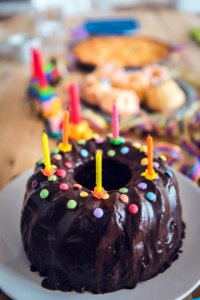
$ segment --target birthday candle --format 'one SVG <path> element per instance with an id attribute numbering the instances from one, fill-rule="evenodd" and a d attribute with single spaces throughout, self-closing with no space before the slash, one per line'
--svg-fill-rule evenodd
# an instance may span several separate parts
<path id="1" fill-rule="evenodd" d="M 31 59 L 32 57 L 31 61 L 32 67 L 31 65 L 32 77 L 33 79 L 37 79 L 37 69 L 35 57 L 35 49 L 31 49 Z"/>
<path id="2" fill-rule="evenodd" d="M 36 79 L 38 80 L 40 88 L 41 87 L 45 87 L 47 84 L 47 82 L 44 70 L 43 71 L 43 66 L 41 54 L 37 49 L 32 49 L 32 53 L 33 65 L 32 63 L 33 69 L 33 73 Z"/>
<path id="3" fill-rule="evenodd" d="M 148 171 L 149 175 L 152 175 L 154 173 L 153 164 L 153 140 L 151 136 L 150 137 L 150 133 L 148 137 L 147 136 L 147 141 L 148 157 Z"/>
<path id="4" fill-rule="evenodd" d="M 69 98 L 70 108 L 71 122 L 75 124 L 79 124 L 81 120 L 80 111 L 80 102 L 79 89 L 77 84 L 76 83 L 72 83 L 70 84 L 69 85 Z"/>
<path id="5" fill-rule="evenodd" d="M 96 153 L 96 158 L 95 156 L 96 162 L 96 188 L 98 193 L 100 193 L 102 190 L 102 152 L 101 150 L 97 150 Z"/>
<path id="6" fill-rule="evenodd" d="M 114 140 L 118 140 L 119 138 L 119 120 L 117 106 L 115 102 L 114 101 L 113 106 L 112 122 L 113 136 Z"/>
<path id="7" fill-rule="evenodd" d="M 50 172 L 52 168 L 50 158 L 50 156 L 48 142 L 48 138 L 47 134 L 43 131 L 42 138 L 43 151 L 44 157 L 45 171 Z"/>
<path id="8" fill-rule="evenodd" d="M 67 146 L 68 145 L 69 129 L 69 113 L 67 110 L 64 114 L 63 127 L 62 141 L 64 146 Z"/>

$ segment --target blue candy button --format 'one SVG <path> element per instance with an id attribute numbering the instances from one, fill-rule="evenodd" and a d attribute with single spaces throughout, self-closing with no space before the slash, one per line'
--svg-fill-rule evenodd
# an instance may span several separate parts
<path id="1" fill-rule="evenodd" d="M 156 200 L 156 194 L 152 192 L 148 192 L 145 196 L 147 199 L 148 200 L 152 201 L 153 202 L 157 201 Z"/>
<path id="2" fill-rule="evenodd" d="M 80 153 L 81 157 L 85 158 L 88 157 L 89 153 L 88 154 L 88 150 L 84 149 L 81 149 Z"/>

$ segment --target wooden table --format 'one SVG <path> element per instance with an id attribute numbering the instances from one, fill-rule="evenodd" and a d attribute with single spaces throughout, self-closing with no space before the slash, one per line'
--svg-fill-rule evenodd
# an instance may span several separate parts
<path id="1" fill-rule="evenodd" d="M 41 157 L 42 153 L 41 146 L 41 135 L 43 128 L 42 122 L 32 115 L 28 104 L 25 98 L 25 91 L 28 84 L 30 73 L 29 66 L 24 64 L 8 60 L 4 60 L 0 59 L 0 129 L 1 127 L 0 136 L 0 164 L 1 168 L 0 177 L 0 187 L 2 187 L 7 183 L 15 176 L 33 166 L 36 160 Z M 142 25 L 142 32 L 173 43 L 185 43 L 187 47 L 186 59 L 183 63 L 183 67 L 188 67 L 195 73 L 200 75 L 200 66 L 199 62 L 200 52 L 200 47 L 191 41 L 188 35 L 188 31 L 193 27 L 200 26 L 200 17 L 178 12 L 167 9 L 140 9 L 138 8 L 133 11 L 125 12 L 116 12 L 115 15 L 133 15 L 138 18 Z M 0 42 L 6 34 L 23 31 L 32 31 L 32 23 L 29 18 L 22 16 L 16 16 L 8 20 L 0 21 Z M 80 17 L 67 19 L 68 26 L 72 26 L 80 22 Z M 0 300 L 10 299 L 0 291 Z M 193 293 L 193 297 L 200 296 L 200 289 Z M 51 146 L 55 145 L 55 141 L 51 141 Z M 192 299 L 192 294 L 185 299 Z"/>

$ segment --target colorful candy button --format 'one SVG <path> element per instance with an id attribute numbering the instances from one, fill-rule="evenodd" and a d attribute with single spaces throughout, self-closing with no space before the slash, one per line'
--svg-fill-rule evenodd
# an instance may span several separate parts
<path id="1" fill-rule="evenodd" d="M 99 218 L 101 218 L 103 215 L 104 214 L 102 209 L 100 208 L 95 208 L 93 212 L 94 217 Z"/>
<path id="2" fill-rule="evenodd" d="M 81 185 L 77 183 L 73 185 L 73 187 L 78 189 L 82 189 L 82 185 Z"/>
<path id="3" fill-rule="evenodd" d="M 48 177 L 48 181 L 53 182 L 57 180 L 57 176 L 55 175 L 50 176 Z"/>
<path id="4" fill-rule="evenodd" d="M 139 149 L 140 152 L 142 152 L 146 153 L 147 151 L 147 146 L 146 145 L 142 145 Z"/>
<path id="5" fill-rule="evenodd" d="M 158 168 L 159 168 L 160 164 L 157 162 L 153 162 L 153 167 Z"/>
<path id="6" fill-rule="evenodd" d="M 38 160 L 37 164 L 39 165 L 44 164 L 44 159 L 42 158 Z"/>
<path id="7" fill-rule="evenodd" d="M 80 192 L 79 196 L 80 194 L 80 197 L 87 197 L 88 195 L 89 194 L 85 191 L 81 191 L 83 192 Z"/>
<path id="8" fill-rule="evenodd" d="M 142 190 L 146 190 L 147 188 L 147 184 L 144 182 L 140 182 L 137 186 L 138 188 Z"/>
<path id="9" fill-rule="evenodd" d="M 161 154 L 160 153 L 159 157 L 161 160 L 165 162 L 166 160 L 167 162 L 167 159 L 165 155 Z"/>
<path id="10" fill-rule="evenodd" d="M 56 176 L 62 177 L 62 178 L 66 176 L 66 171 L 63 169 L 58 169 L 56 173 L 58 175 Z"/>
<path id="11" fill-rule="evenodd" d="M 128 192 L 128 188 L 124 187 L 123 187 L 119 189 L 119 192 L 123 194 L 129 193 Z"/>
<path id="12" fill-rule="evenodd" d="M 112 149 L 111 149 L 107 151 L 107 155 L 110 157 L 114 157 L 116 155 L 116 151 Z"/>
<path id="13" fill-rule="evenodd" d="M 142 166 L 147 166 L 148 164 L 148 158 L 143 158 L 140 163 L 141 163 Z"/>
<path id="14" fill-rule="evenodd" d="M 68 186 L 66 183 L 62 183 L 59 185 L 59 189 L 65 191 L 63 190 L 68 190 L 69 187 Z"/>
<path id="15" fill-rule="evenodd" d="M 103 143 L 104 139 L 100 137 L 99 137 L 94 141 L 98 144 L 99 144 Z"/>
<path id="16" fill-rule="evenodd" d="M 35 179 L 34 179 L 31 184 L 31 186 L 34 190 L 38 185 L 38 181 Z"/>
<path id="17" fill-rule="evenodd" d="M 62 158 L 63 157 L 59 154 L 55 154 L 54 153 L 53 158 L 57 160 L 61 160 Z"/>
<path id="18" fill-rule="evenodd" d="M 88 150 L 84 149 L 81 149 L 80 152 L 81 157 L 85 158 L 88 157 L 89 153 Z"/>
<path id="19" fill-rule="evenodd" d="M 72 167 L 72 163 L 70 162 L 66 162 L 64 163 L 65 167 L 70 168 Z"/>
<path id="20" fill-rule="evenodd" d="M 75 209 L 77 205 L 77 202 L 74 200 L 72 199 L 68 201 L 67 204 L 67 208 L 70 209 Z"/>
<path id="21" fill-rule="evenodd" d="M 86 141 L 82 139 L 80 140 L 79 140 L 76 142 L 80 145 L 82 145 L 86 144 Z"/>
<path id="22" fill-rule="evenodd" d="M 127 203 L 129 200 L 128 196 L 124 194 L 121 194 L 120 196 L 120 200 L 125 203 Z"/>
<path id="23" fill-rule="evenodd" d="M 52 151 L 53 154 L 58 154 L 60 151 L 61 150 L 57 147 L 55 147 Z"/>
<path id="24" fill-rule="evenodd" d="M 103 200 L 107 200 L 109 198 L 109 194 L 107 193 L 106 192 L 103 196 Z"/>
<path id="25" fill-rule="evenodd" d="M 42 199 L 46 199 L 49 195 L 49 191 L 46 189 L 42 189 L 40 192 L 40 198 Z"/>
<path id="26" fill-rule="evenodd" d="M 148 200 L 152 201 L 153 202 L 157 201 L 156 200 L 156 194 L 152 192 L 148 192 L 145 196 L 147 199 Z"/>
<path id="27" fill-rule="evenodd" d="M 137 149 L 139 149 L 141 146 L 141 144 L 137 142 L 133 142 L 135 143 L 132 143 L 132 146 Z"/>
<path id="28" fill-rule="evenodd" d="M 128 208 L 129 212 L 132 214 L 136 214 L 138 211 L 138 206 L 134 204 L 130 204 Z"/>
<path id="29" fill-rule="evenodd" d="M 166 175 L 171 178 L 172 176 L 173 178 L 173 173 L 170 171 L 166 171 L 165 174 Z"/>
<path id="30" fill-rule="evenodd" d="M 124 155 L 128 154 L 130 150 L 128 147 L 125 146 L 121 148 L 120 151 L 121 154 Z"/>

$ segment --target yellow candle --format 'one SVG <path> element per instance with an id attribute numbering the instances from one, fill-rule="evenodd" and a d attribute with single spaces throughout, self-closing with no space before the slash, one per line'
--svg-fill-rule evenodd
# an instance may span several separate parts
<path id="1" fill-rule="evenodd" d="M 147 144 L 148 160 L 148 171 L 149 175 L 152 175 L 154 173 L 153 164 L 153 140 L 151 136 L 149 135 L 147 138 Z"/>
<path id="2" fill-rule="evenodd" d="M 95 160 L 96 158 L 96 189 L 98 193 L 101 193 L 102 191 L 102 152 L 101 150 L 97 150 L 96 153 Z"/>
<path id="3" fill-rule="evenodd" d="M 43 131 L 42 138 L 43 151 L 44 157 L 45 171 L 50 172 L 52 168 L 50 158 L 50 156 L 48 142 L 48 137 L 46 133 L 44 132 Z"/>

